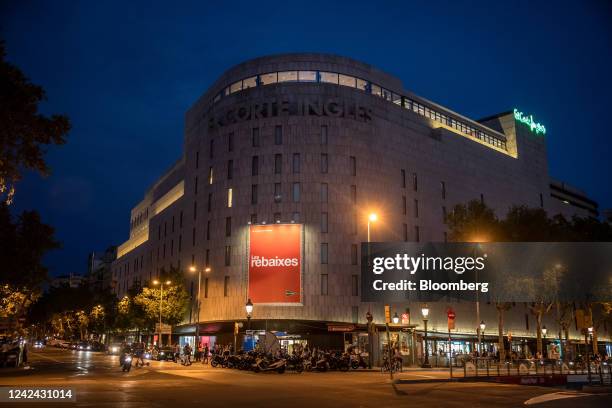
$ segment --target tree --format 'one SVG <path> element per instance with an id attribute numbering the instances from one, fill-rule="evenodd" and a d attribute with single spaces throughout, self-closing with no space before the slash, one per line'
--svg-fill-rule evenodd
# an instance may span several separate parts
<path id="1" fill-rule="evenodd" d="M 38 104 L 47 99 L 43 88 L 30 82 L 20 69 L 6 60 L 5 43 L 0 40 L 0 105 L 0 199 L 8 204 L 12 202 L 15 191 L 15 185 L 22 177 L 23 168 L 36 171 L 43 176 L 49 174 L 50 170 L 43 156 L 44 152 L 43 147 L 49 145 L 60 145 L 66 143 L 66 136 L 71 126 L 67 116 L 54 114 L 48 117 L 38 112 Z"/>
<path id="2" fill-rule="evenodd" d="M 446 221 L 450 231 L 449 236 L 449 241 L 460 242 L 478 242 L 495 241 L 499 240 L 500 230 L 499 222 L 493 210 L 480 201 L 476 200 L 472 200 L 465 205 L 461 204 L 456 205 L 448 215 Z"/>
<path id="3" fill-rule="evenodd" d="M 0 202 L 0 317 L 15 317 L 23 316 L 31 305 L 40 297 L 42 283 L 47 279 L 47 269 L 43 263 L 43 257 L 48 251 L 59 247 L 59 243 L 54 239 L 54 229 L 40 220 L 40 216 L 34 211 L 25 211 L 17 217 L 13 217 L 7 204 Z"/>

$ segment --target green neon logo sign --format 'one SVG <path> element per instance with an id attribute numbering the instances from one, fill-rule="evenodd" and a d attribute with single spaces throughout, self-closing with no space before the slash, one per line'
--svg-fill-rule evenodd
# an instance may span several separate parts
<path id="1" fill-rule="evenodd" d="M 545 126 L 541 124 L 534 121 L 532 115 L 525 115 L 519 111 L 515 107 L 514 114 L 515 120 L 525 124 L 529 127 L 531 131 L 537 134 L 541 134 L 546 135 L 546 130 Z"/>

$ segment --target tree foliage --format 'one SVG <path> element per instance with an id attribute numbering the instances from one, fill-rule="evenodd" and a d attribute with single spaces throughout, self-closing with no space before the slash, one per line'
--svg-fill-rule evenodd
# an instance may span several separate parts
<path id="1" fill-rule="evenodd" d="M 47 99 L 43 88 L 30 82 L 20 69 L 6 60 L 6 54 L 4 42 L 0 41 L 0 106 L 0 199 L 10 204 L 15 191 L 15 185 L 22 177 L 23 168 L 36 171 L 43 175 L 47 175 L 50 170 L 44 158 L 44 147 L 50 145 L 60 145 L 66 143 L 66 136 L 71 126 L 67 116 L 54 114 L 49 117 L 39 113 L 39 103 Z"/>

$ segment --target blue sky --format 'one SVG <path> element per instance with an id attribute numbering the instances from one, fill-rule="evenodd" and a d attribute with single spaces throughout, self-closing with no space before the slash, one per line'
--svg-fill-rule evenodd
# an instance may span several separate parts
<path id="1" fill-rule="evenodd" d="M 612 3 L 603 0 L 572 2 L 532 1 L 491 2 L 465 1 L 415 1 L 201 2 L 24 1 L 0 3 L 0 35 L 7 43 L 8 59 L 18 65 L 32 81 L 45 87 L 48 97 L 42 111 L 68 114 L 73 124 L 68 144 L 47 152 L 54 173 L 46 179 L 31 174 L 18 186 L 16 209 L 36 208 L 45 221 L 55 226 L 64 247 L 47 257 L 52 274 L 85 272 L 88 252 L 123 242 L 128 237 L 129 209 L 141 199 L 146 188 L 181 155 L 184 112 L 224 70 L 251 57 L 286 52 L 328 52 L 363 60 L 401 78 L 407 89 L 474 119 L 517 107 L 532 114 L 547 127 L 549 166 L 551 175 L 584 189 L 605 208 L 612 208 L 612 145 L 608 122 L 612 87 Z"/>

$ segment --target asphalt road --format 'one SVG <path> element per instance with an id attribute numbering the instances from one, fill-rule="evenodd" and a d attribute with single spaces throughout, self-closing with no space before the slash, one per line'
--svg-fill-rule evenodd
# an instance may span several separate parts
<path id="1" fill-rule="evenodd" d="M 170 362 L 152 363 L 150 367 L 132 369 L 131 373 L 122 373 L 118 365 L 118 357 L 99 353 L 72 351 L 48 348 L 38 352 L 31 352 L 31 369 L 0 369 L 0 386 L 27 387 L 72 387 L 76 392 L 76 402 L 44 403 L 44 407 L 58 406 L 109 407 L 155 407 L 174 408 L 186 405 L 212 407 L 317 407 L 399 407 L 416 406 L 420 408 L 431 407 L 516 407 L 530 405 L 538 408 L 561 407 L 612 407 L 612 396 L 603 389 L 578 393 L 555 388 L 484 383 L 433 383 L 392 385 L 388 375 L 375 372 L 284 373 L 254 373 L 196 365 L 185 367 Z M 429 379 L 447 376 L 446 371 L 414 370 L 400 375 L 402 379 Z M 2 403 L 2 406 L 30 407 L 31 403 Z"/>

